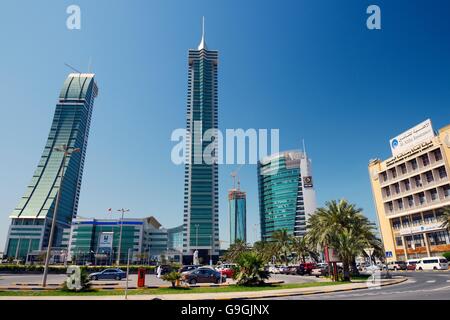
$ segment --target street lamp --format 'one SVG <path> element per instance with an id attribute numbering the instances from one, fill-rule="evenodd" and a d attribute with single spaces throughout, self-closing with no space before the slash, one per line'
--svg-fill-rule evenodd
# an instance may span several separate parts
<path id="1" fill-rule="evenodd" d="M 116 210 L 120 212 L 121 212 L 121 216 L 120 231 L 119 241 L 118 250 L 117 264 L 119 267 L 121 254 L 122 234 L 123 224 L 124 214 L 125 212 L 129 212 L 131 210 L 122 208 L 123 209 Z"/>
<path id="2" fill-rule="evenodd" d="M 56 221 L 56 217 L 58 212 L 62 189 L 63 185 L 64 175 L 64 171 L 66 163 L 67 156 L 72 155 L 70 154 L 80 152 L 80 148 L 73 148 L 66 145 L 62 145 L 61 147 L 57 147 L 52 150 L 59 152 L 63 152 L 63 160 L 59 172 L 61 173 L 60 178 L 60 183 L 59 188 L 57 194 L 55 206 L 53 214 L 51 228 L 49 237 L 48 242 L 47 251 L 45 261 L 43 277 L 42 282 L 42 286 L 46 288 L 47 281 L 48 269 L 51 252 L 51 248 L 53 240 Z"/>
<path id="3" fill-rule="evenodd" d="M 199 224 L 197 224 L 195 225 L 196 229 L 196 249 L 198 249 L 198 232 Z"/>

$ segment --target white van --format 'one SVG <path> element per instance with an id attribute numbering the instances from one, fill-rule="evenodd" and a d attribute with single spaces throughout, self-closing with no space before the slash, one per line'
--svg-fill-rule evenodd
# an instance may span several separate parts
<path id="1" fill-rule="evenodd" d="M 443 257 L 427 257 L 429 258 L 424 258 L 419 260 L 416 265 L 416 270 L 447 270 L 449 266 L 448 263 L 447 259 Z"/>

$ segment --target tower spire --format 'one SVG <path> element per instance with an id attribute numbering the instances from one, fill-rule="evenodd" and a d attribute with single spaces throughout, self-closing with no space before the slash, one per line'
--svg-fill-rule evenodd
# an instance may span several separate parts
<path id="1" fill-rule="evenodd" d="M 198 47 L 198 50 L 202 50 L 203 49 L 207 50 L 207 48 L 205 38 L 205 19 L 203 15 L 202 22 L 202 36 L 201 41 Z"/>

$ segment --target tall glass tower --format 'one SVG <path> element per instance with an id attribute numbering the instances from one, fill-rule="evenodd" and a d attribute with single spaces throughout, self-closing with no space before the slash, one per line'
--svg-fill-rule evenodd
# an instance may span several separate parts
<path id="1" fill-rule="evenodd" d="M 210 259 L 214 261 L 218 259 L 220 246 L 219 239 L 218 194 L 218 166 L 216 162 L 209 163 L 202 157 L 204 150 L 212 143 L 203 138 L 206 131 L 218 128 L 218 51 L 208 49 L 205 41 L 204 22 L 201 41 L 197 49 L 190 49 L 188 55 L 188 84 L 187 107 L 187 131 L 186 148 L 187 159 L 185 167 L 184 206 L 183 239 L 183 259 L 185 263 L 192 263 L 194 254 L 197 250 L 200 262 L 207 263 Z"/>
<path id="2" fill-rule="evenodd" d="M 8 257 L 25 260 L 29 252 L 43 250 L 48 246 L 51 222 L 54 212 L 55 203 L 60 181 L 59 175 L 63 160 L 63 152 L 54 151 L 56 147 L 63 145 L 74 148 L 80 148 L 81 152 L 69 155 L 66 161 L 63 186 L 57 216 L 53 246 L 57 248 L 61 246 L 63 229 L 70 227 L 72 220 L 77 213 L 84 162 L 94 101 L 98 91 L 93 74 L 71 73 L 66 79 L 60 93 L 49 135 L 40 160 L 32 178 L 17 206 L 10 215 L 12 221 L 9 229 L 5 252 Z"/>
<path id="3" fill-rule="evenodd" d="M 236 242 L 236 240 L 241 240 L 245 242 L 247 241 L 246 232 L 246 193 L 241 191 L 237 189 L 229 190 L 228 196 L 229 208 L 230 230 L 230 245 Z"/>
<path id="4" fill-rule="evenodd" d="M 269 242 L 274 231 L 286 229 L 289 234 L 296 236 L 303 236 L 306 232 L 306 221 L 309 215 L 313 213 L 316 209 L 316 197 L 312 179 L 311 161 L 307 156 L 305 152 L 293 151 L 286 151 L 269 156 L 261 160 L 258 164 L 258 179 L 261 233 L 261 240 Z"/>

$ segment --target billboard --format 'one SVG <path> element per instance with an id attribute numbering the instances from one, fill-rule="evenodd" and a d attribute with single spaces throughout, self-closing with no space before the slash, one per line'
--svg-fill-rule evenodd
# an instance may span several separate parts
<path id="1" fill-rule="evenodd" d="M 324 252 L 325 257 L 325 261 L 328 263 L 332 263 L 339 262 L 341 261 L 337 252 L 334 248 L 329 247 L 325 247 Z"/>
<path id="2" fill-rule="evenodd" d="M 99 239 L 99 243 L 98 247 L 101 248 L 112 248 L 113 242 L 113 232 L 102 232 L 100 235 Z"/>
<path id="3" fill-rule="evenodd" d="M 431 120 L 427 118 L 427 120 L 410 129 L 406 131 L 394 138 L 393 137 L 390 141 L 391 150 L 394 157 L 401 153 L 407 151 L 416 145 L 426 141 L 430 141 L 434 136 L 434 132 L 432 126 Z"/>

